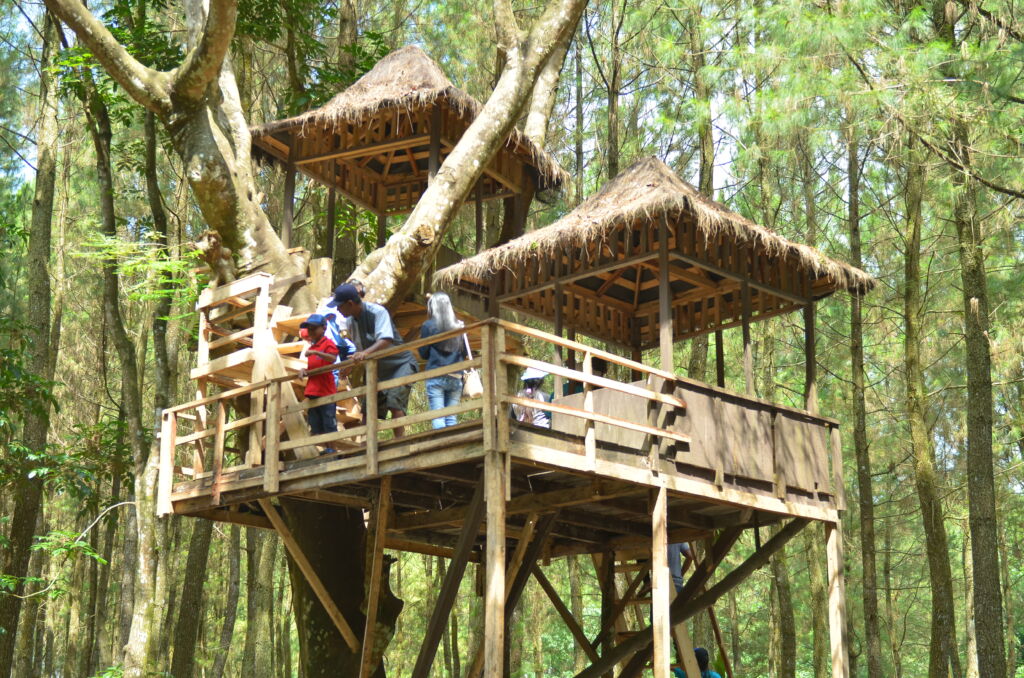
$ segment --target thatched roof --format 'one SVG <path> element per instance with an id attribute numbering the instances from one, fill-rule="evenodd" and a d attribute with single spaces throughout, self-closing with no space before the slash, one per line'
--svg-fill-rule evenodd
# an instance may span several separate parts
<path id="1" fill-rule="evenodd" d="M 484 105 L 467 93 L 455 87 L 435 62 L 418 46 L 406 46 L 387 55 L 357 81 L 321 107 L 299 115 L 253 127 L 251 131 L 254 139 L 287 131 L 300 136 L 323 134 L 342 122 L 357 123 L 369 119 L 383 109 L 394 109 L 407 112 L 424 108 L 438 101 L 442 101 L 468 121 L 474 120 Z M 517 154 L 526 156 L 529 164 L 537 170 L 542 188 L 558 186 L 569 181 L 569 176 L 549 154 L 538 147 L 518 129 L 514 129 L 507 142 L 507 147 Z"/>
<path id="2" fill-rule="evenodd" d="M 863 271 L 843 262 L 827 257 L 815 248 L 791 241 L 757 224 L 699 193 L 693 186 L 680 178 L 663 161 L 649 156 L 635 163 L 568 214 L 549 226 L 538 229 L 505 244 L 488 250 L 438 272 L 437 279 L 440 284 L 454 284 L 463 279 L 485 280 L 500 270 L 520 271 L 526 260 L 552 258 L 566 251 L 604 240 L 619 227 L 643 221 L 655 223 L 664 216 L 673 222 L 686 215 L 695 220 L 698 230 L 707 241 L 722 234 L 734 241 L 751 245 L 756 250 L 774 257 L 784 257 L 793 261 L 814 279 L 829 278 L 831 291 L 837 288 L 863 292 L 873 289 L 875 279 Z"/>

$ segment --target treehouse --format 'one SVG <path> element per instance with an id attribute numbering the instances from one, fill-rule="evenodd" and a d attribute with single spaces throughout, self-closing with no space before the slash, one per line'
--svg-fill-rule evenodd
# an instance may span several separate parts
<path id="1" fill-rule="evenodd" d="M 483 107 L 481 102 L 454 86 L 436 64 L 419 47 L 407 46 L 386 56 L 362 77 L 323 106 L 299 115 L 252 128 L 253 151 L 286 167 L 284 223 L 281 230 L 287 245 L 291 224 L 296 171 L 340 194 L 378 217 L 378 245 L 383 245 L 387 217 L 410 213 L 439 167 Z M 525 221 L 529 197 L 558 189 L 569 178 L 555 160 L 516 129 L 485 169 L 472 194 L 476 209 L 478 251 L 482 240 L 482 202 L 503 198 L 512 202 L 514 219 Z"/>
<path id="2" fill-rule="evenodd" d="M 592 664 L 579 676 L 668 676 L 672 644 L 689 675 L 698 675 L 684 621 L 696 614 L 712 614 L 712 604 L 753 572 L 812 520 L 826 525 L 833 676 L 848 676 L 840 524 L 845 505 L 838 421 L 816 413 L 814 303 L 841 289 L 860 295 L 874 286 L 870 276 L 804 245 L 793 243 L 702 196 L 658 160 L 643 159 L 559 221 L 438 272 L 438 283 L 484 301 L 490 316 L 428 342 L 467 332 L 475 345 L 474 357 L 448 367 L 381 381 L 376 364 L 389 354 L 425 344 L 419 339 L 379 352 L 362 365 L 362 384 L 321 399 L 299 401 L 302 379 L 281 362 L 295 339 L 296 321 L 269 306 L 275 286 L 290 283 L 259 274 L 204 293 L 198 302 L 202 338 L 216 324 L 222 334 L 200 347 L 197 380 L 229 375 L 219 392 L 164 411 L 157 510 L 277 530 L 351 650 L 362 653 L 363 676 L 370 675 L 379 585 L 368 587 L 364 625 L 345 617 L 322 584 L 331 572 L 318 572 L 304 555 L 275 501 L 281 498 L 364 508 L 370 516 L 371 577 L 380 573 L 384 549 L 425 553 L 450 559 L 412 676 L 427 676 L 468 563 L 479 563 L 485 618 L 482 648 L 468 658 L 472 676 L 510 676 L 507 625 L 528 580 L 534 577 Z M 756 398 L 753 392 L 751 334 L 756 321 L 798 310 L 805 322 L 807 404 L 802 410 Z M 396 420 L 376 418 L 376 391 L 468 368 L 481 369 L 483 395 L 440 410 L 412 412 Z M 599 633 L 588 635 L 544 573 L 543 564 L 567 554 L 590 554 L 600 578 L 602 613 Z M 679 376 L 673 359 L 674 342 L 714 333 L 717 386 Z M 302 417 L 305 409 L 331 400 L 347 405 L 340 431 L 311 437 Z M 723 333 L 733 327 L 742 333 L 744 392 L 726 389 Z M 554 376 L 554 396 L 549 403 L 523 398 L 517 377 L 528 367 Z M 748 529 L 758 547 L 741 565 L 711 581 L 723 559 Z M 684 582 L 678 591 L 669 578 L 668 545 L 693 543 Z M 509 411 L 518 405 L 548 412 L 550 428 L 512 419 Z M 225 357 L 209 357 L 214 343 L 249 342 Z M 550 332 L 514 322 L 514 315 L 530 316 L 550 325 Z M 457 425 L 432 431 L 429 419 L 456 414 Z M 223 318 L 246 319 L 247 327 L 228 332 Z M 365 418 L 353 405 L 367 395 Z M 605 344 L 606 350 L 581 341 L 585 337 Z M 760 529 L 774 528 L 762 544 Z"/>

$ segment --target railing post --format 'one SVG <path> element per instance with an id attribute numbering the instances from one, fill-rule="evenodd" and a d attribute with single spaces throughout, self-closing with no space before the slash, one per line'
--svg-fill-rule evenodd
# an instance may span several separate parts
<path id="1" fill-rule="evenodd" d="M 495 371 L 493 335 L 494 326 L 491 322 L 481 327 L 481 348 L 480 352 L 483 392 L 482 396 L 483 440 L 485 452 L 494 451 L 499 448 L 496 440 Z"/>
<path id="2" fill-rule="evenodd" d="M 216 505 L 220 503 L 220 498 L 221 492 L 220 487 L 223 464 L 224 447 L 225 439 L 225 430 L 226 408 L 223 400 L 217 400 L 217 413 L 215 435 L 215 441 L 213 465 L 212 503 Z"/>
<path id="3" fill-rule="evenodd" d="M 592 419 L 587 419 L 585 423 L 585 446 L 586 468 L 592 472 L 596 467 L 596 422 Z M 594 413 L 594 402 L 593 387 L 591 383 L 585 382 L 583 388 L 583 408 L 585 412 Z M 583 373 L 589 377 L 593 375 L 593 357 L 591 351 L 584 354 L 583 365 Z"/>
<path id="4" fill-rule="evenodd" d="M 265 422 L 266 438 L 264 458 L 264 490 L 269 493 L 275 493 L 279 491 L 280 463 L 279 459 L 280 425 L 279 421 L 280 417 L 283 382 L 277 381 L 270 384 L 267 389 L 266 404 L 266 418 Z M 290 382 L 286 387 L 291 388 Z"/>
<path id="5" fill-rule="evenodd" d="M 173 474 L 176 439 L 176 417 L 175 413 L 165 411 L 162 416 L 161 429 L 159 477 L 158 481 L 157 516 L 167 515 L 173 512 L 171 497 L 173 485 Z"/>
<path id="6" fill-rule="evenodd" d="M 830 444 L 832 460 L 832 488 L 835 506 L 836 509 L 841 511 L 846 509 L 843 467 L 843 461 L 840 432 L 838 426 L 832 426 L 830 433 Z"/>
<path id="7" fill-rule="evenodd" d="M 378 365 L 376 360 L 372 358 L 366 362 L 366 471 L 368 475 L 376 475 L 378 471 L 378 401 L 377 396 L 378 374 Z"/>

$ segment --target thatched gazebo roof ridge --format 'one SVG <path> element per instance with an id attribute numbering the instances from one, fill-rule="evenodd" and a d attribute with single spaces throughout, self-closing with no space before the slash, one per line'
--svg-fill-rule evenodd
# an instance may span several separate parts
<path id="1" fill-rule="evenodd" d="M 674 309 L 680 314 L 676 324 L 679 339 L 734 324 L 741 313 L 739 289 L 745 280 L 753 290 L 752 317 L 772 315 L 802 306 L 842 289 L 864 294 L 874 286 L 876 280 L 858 268 L 828 257 L 811 246 L 795 243 L 705 197 L 658 159 L 650 156 L 635 163 L 560 220 L 438 272 L 436 282 L 482 296 L 495 292 L 500 301 L 511 308 L 551 320 L 556 316 L 553 300 L 545 297 L 558 286 L 571 298 L 561 312 L 566 325 L 620 344 L 650 346 L 656 341 L 659 244 L 659 225 L 667 225 Z"/>
<path id="2" fill-rule="evenodd" d="M 410 211 L 425 183 L 432 134 L 443 158 L 484 106 L 472 96 L 453 85 L 440 68 L 420 47 L 406 46 L 387 55 L 357 81 L 322 106 L 298 115 L 252 127 L 253 145 L 276 160 L 292 164 L 312 178 L 338 188 L 364 206 L 383 213 L 402 213 Z M 538 190 L 557 188 L 570 179 L 554 158 L 517 129 L 513 130 L 495 161 L 485 171 L 485 199 L 508 197 L 522 189 L 524 169 L 534 172 Z M 380 186 L 365 186 L 377 182 Z"/>

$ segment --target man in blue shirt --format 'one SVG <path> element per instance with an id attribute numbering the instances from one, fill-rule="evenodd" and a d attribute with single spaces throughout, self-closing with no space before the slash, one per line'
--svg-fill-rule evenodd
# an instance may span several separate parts
<path id="1" fill-rule="evenodd" d="M 709 669 L 709 653 L 704 647 L 696 647 L 694 652 L 702 678 L 721 678 L 720 674 Z M 673 671 L 674 678 L 686 678 L 686 672 L 679 668 L 675 668 Z"/>

